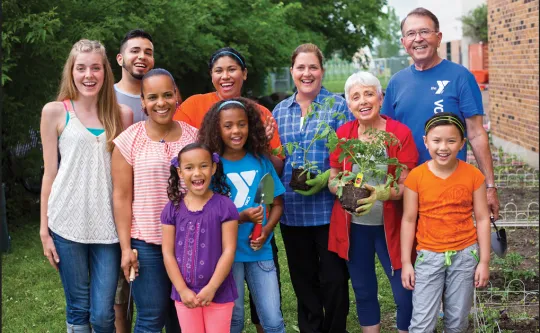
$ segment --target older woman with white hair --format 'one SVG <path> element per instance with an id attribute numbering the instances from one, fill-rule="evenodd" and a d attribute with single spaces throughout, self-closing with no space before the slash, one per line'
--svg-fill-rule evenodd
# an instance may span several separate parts
<path id="1" fill-rule="evenodd" d="M 402 210 L 403 183 L 409 171 L 417 165 L 418 153 L 411 132 L 406 126 L 386 116 L 380 115 L 380 110 L 383 98 L 381 85 L 378 79 L 368 72 L 358 72 L 351 75 L 345 83 L 345 95 L 348 106 L 356 119 L 349 122 L 338 128 L 337 133 L 338 138 L 354 138 L 369 141 L 370 137 L 367 130 L 373 128 L 393 133 L 400 143 L 399 145 L 386 146 L 385 155 L 391 158 L 397 158 L 399 162 L 407 166 L 398 179 L 399 191 L 378 184 L 372 180 L 368 181 L 366 187 L 372 193 L 368 198 L 359 200 L 358 214 L 351 215 L 344 210 L 337 199 L 334 205 L 330 224 L 329 249 L 346 260 L 356 299 L 358 317 L 364 333 L 373 332 L 380 332 L 380 307 L 378 301 L 378 289 L 375 268 L 375 253 L 377 254 L 391 285 L 397 309 L 397 327 L 400 332 L 407 332 L 412 312 L 412 292 L 404 288 L 401 282 L 400 230 Z M 339 148 L 330 155 L 330 180 L 340 172 L 345 170 L 354 171 L 359 167 L 347 160 L 341 163 L 338 161 L 340 153 Z M 378 165 L 389 175 L 395 176 L 396 166 Z M 330 191 L 335 194 L 338 188 L 329 186 Z"/>

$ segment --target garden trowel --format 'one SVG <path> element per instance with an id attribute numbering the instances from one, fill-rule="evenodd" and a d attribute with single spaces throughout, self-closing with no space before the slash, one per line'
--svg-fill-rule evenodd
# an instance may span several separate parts
<path id="1" fill-rule="evenodd" d="M 491 233 L 491 247 L 494 252 L 498 257 L 503 258 L 505 257 L 507 249 L 507 240 L 506 233 L 504 228 L 497 228 L 496 224 L 495 223 L 494 216 L 490 217 L 492 223 L 495 229 L 495 231 Z"/>
<path id="2" fill-rule="evenodd" d="M 133 266 L 130 268 L 129 283 L 129 292 L 127 310 L 127 316 L 126 316 L 129 322 L 131 319 L 131 314 L 130 310 L 132 294 L 132 289 L 133 281 L 135 280 L 136 274 L 134 267 Z M 135 249 L 133 249 L 133 251 L 135 255 L 136 259 L 138 256 L 138 251 Z"/>
<path id="3" fill-rule="evenodd" d="M 270 173 L 266 173 L 261 179 L 257 188 L 256 194 L 255 195 L 254 202 L 258 204 L 272 204 L 274 199 L 274 182 L 272 177 Z M 262 223 L 257 223 L 255 225 L 250 238 L 252 241 L 260 237 L 262 229 Z"/>

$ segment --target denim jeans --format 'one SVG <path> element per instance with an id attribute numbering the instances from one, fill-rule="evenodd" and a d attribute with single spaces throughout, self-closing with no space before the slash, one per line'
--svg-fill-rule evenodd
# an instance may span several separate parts
<path id="1" fill-rule="evenodd" d="M 51 231 L 52 236 L 60 261 L 58 267 L 66 298 L 66 319 L 68 332 L 90 332 L 89 323 L 95 333 L 108 332 L 114 332 L 115 328 L 114 324 L 115 316 L 113 307 L 116 287 L 120 265 L 120 244 L 84 244 L 65 239 Z"/>
<path id="2" fill-rule="evenodd" d="M 133 282 L 132 295 L 137 311 L 137 316 L 135 322 L 134 333 L 161 333 L 165 325 L 167 333 L 175 333 L 180 331 L 173 302 L 170 298 L 171 290 L 171 283 L 168 277 L 164 264 L 162 253 L 162 246 L 148 243 L 135 239 L 131 239 L 131 247 L 138 250 L 139 274 Z"/>
<path id="3" fill-rule="evenodd" d="M 285 333 L 284 323 L 280 307 L 280 295 L 275 266 L 273 260 L 264 260 L 266 261 L 246 262 L 234 262 L 232 270 L 239 297 L 235 300 L 231 324 L 231 333 L 242 333 L 244 326 L 244 279 L 247 281 L 261 324 L 265 332 L 269 333 L 274 332 L 280 332 Z"/>

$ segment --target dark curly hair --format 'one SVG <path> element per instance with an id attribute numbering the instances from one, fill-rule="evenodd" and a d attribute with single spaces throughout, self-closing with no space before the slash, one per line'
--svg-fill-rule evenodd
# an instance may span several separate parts
<path id="1" fill-rule="evenodd" d="M 270 154 L 269 140 L 266 136 L 265 129 L 258 107 L 251 101 L 245 98 L 239 97 L 221 101 L 214 104 L 204 117 L 203 122 L 198 133 L 198 141 L 208 145 L 212 151 L 215 151 L 222 155 L 225 149 L 224 142 L 221 135 L 220 116 L 220 112 L 230 109 L 237 108 L 243 108 L 237 104 L 227 104 L 220 108 L 222 104 L 228 101 L 236 101 L 242 103 L 244 106 L 243 110 L 246 112 L 248 120 L 248 137 L 243 148 L 257 158 Z"/>
<path id="2" fill-rule="evenodd" d="M 176 166 L 171 164 L 170 169 L 170 176 L 168 180 L 168 186 L 167 190 L 168 198 L 173 202 L 175 206 L 178 206 L 184 196 L 183 190 L 181 188 L 181 181 Z M 216 171 L 212 178 L 210 187 L 213 192 L 228 196 L 230 192 L 230 188 L 226 181 L 226 177 L 223 170 L 223 165 L 221 161 L 218 161 Z M 183 153 L 197 149 L 202 149 L 208 152 L 211 161 L 213 152 L 208 146 L 202 143 L 196 142 L 186 145 L 178 154 L 178 165 L 181 166 L 181 156 Z"/>

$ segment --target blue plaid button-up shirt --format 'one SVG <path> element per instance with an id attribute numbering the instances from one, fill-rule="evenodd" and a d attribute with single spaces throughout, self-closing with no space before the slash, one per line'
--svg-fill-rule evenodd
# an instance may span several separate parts
<path id="1" fill-rule="evenodd" d="M 354 118 L 348 108 L 345 100 L 340 96 L 331 93 L 323 87 L 313 102 L 320 105 L 324 104 L 325 99 L 333 96 L 335 100 L 332 110 L 317 110 L 318 116 L 304 117 L 304 123 L 301 128 L 301 107 L 296 101 L 296 93 L 279 103 L 273 111 L 273 116 L 276 120 L 281 141 L 284 146 L 290 142 L 296 142 L 304 149 L 308 147 L 320 123 L 325 120 L 334 130 Z M 327 188 L 312 196 L 303 196 L 293 191 L 289 185 L 293 168 L 292 163 L 296 161 L 296 167 L 303 165 L 303 156 L 304 152 L 300 149 L 296 149 L 290 156 L 286 150 L 283 173 L 280 179 L 287 189 L 284 195 L 284 213 L 281 218 L 281 223 L 290 226 L 317 226 L 329 224 L 333 203 L 335 198 Z M 329 161 L 329 152 L 326 146 L 326 140 L 316 140 L 307 154 L 307 159 L 317 163 L 318 168 L 323 172 L 330 168 Z M 333 116 L 336 111 L 345 114 L 346 120 L 339 119 Z"/>

